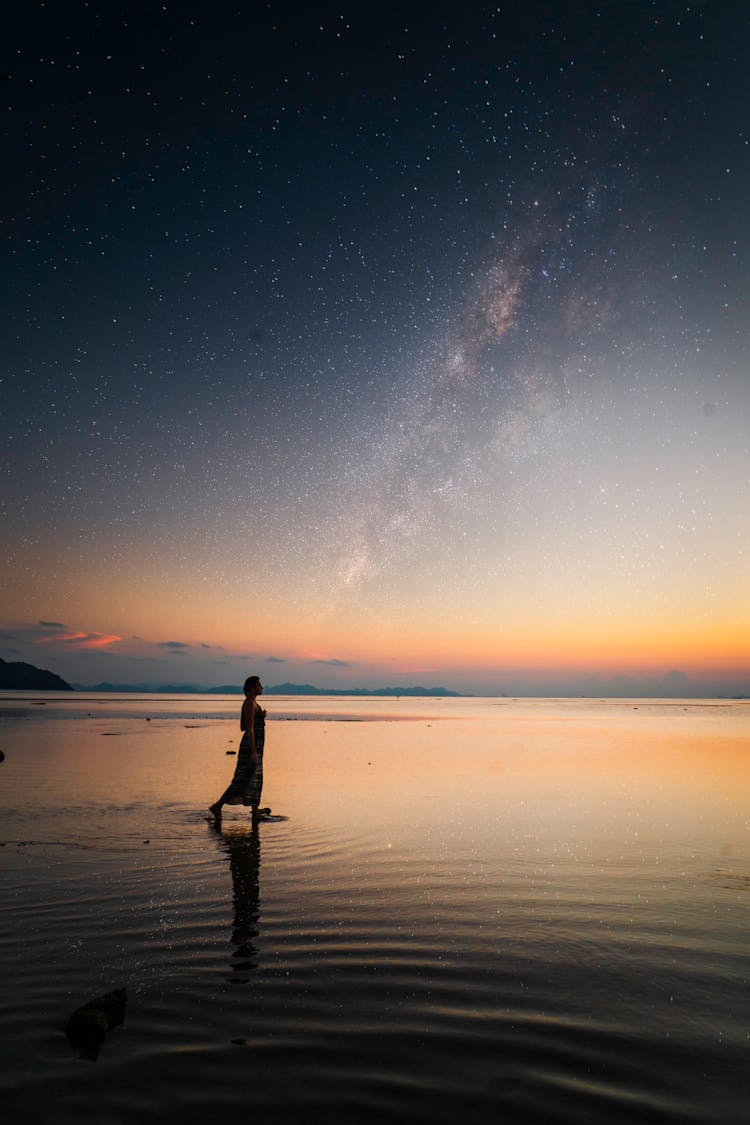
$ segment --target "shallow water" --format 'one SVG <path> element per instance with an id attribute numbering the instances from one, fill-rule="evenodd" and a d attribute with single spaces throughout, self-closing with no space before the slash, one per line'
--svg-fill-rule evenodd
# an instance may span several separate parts
<path id="1" fill-rule="evenodd" d="M 230 777 L 238 741 L 238 697 L 15 696 L 0 698 L 0 888 L 0 953 L 4 981 L 0 1097 L 15 1122 L 193 1122 L 215 1112 L 262 1110 L 283 1121 L 736 1122 L 749 1121 L 747 1072 L 750 891 L 750 704 L 719 701 L 391 700 L 269 698 L 264 797 L 277 818 L 251 829 L 245 809 L 229 809 L 218 831 L 203 813 Z M 65 1021 L 78 1004 L 121 985 L 129 990 L 125 1021 L 108 1033 L 96 1061 L 81 1058 L 64 1036 Z"/>

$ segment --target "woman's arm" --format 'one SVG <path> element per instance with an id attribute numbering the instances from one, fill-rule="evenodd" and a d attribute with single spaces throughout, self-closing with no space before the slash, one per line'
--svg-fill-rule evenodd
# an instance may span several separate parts
<path id="1" fill-rule="evenodd" d="M 242 715 L 245 722 L 245 728 L 246 732 L 249 736 L 250 748 L 250 760 L 254 767 L 257 763 L 258 758 L 255 739 L 254 721 L 257 704 L 255 700 L 246 699 L 243 705 Z"/>

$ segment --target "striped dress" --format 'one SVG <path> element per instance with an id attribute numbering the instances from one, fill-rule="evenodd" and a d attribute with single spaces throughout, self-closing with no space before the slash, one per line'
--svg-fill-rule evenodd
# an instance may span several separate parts
<path id="1" fill-rule="evenodd" d="M 244 733 L 239 747 L 237 763 L 233 779 L 220 801 L 230 805 L 258 806 L 260 801 L 263 779 L 263 756 L 265 733 L 265 712 L 260 706 L 256 706 L 254 721 L 254 731 L 257 763 L 254 769 L 250 759 L 251 747 L 249 732 Z"/>

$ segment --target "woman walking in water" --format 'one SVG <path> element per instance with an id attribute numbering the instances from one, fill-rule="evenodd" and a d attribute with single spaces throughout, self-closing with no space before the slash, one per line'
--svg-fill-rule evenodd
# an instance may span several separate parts
<path id="1" fill-rule="evenodd" d="M 252 806 L 252 822 L 256 824 L 260 816 L 259 806 L 263 779 L 263 757 L 266 711 L 257 704 L 257 698 L 264 689 L 259 676 L 251 676 L 245 682 L 243 688 L 246 697 L 242 705 L 240 727 L 244 733 L 240 744 L 236 769 L 231 784 L 209 810 L 217 821 L 221 820 L 222 806 L 226 804 Z M 271 810 L 262 810 L 265 814 Z"/>

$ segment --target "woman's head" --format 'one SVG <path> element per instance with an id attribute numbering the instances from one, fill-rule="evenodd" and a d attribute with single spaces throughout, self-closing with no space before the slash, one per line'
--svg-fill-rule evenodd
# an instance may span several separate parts
<path id="1" fill-rule="evenodd" d="M 247 678 L 243 686 L 244 695 L 259 694 L 262 690 L 262 684 L 259 676 L 254 675 Z"/>

